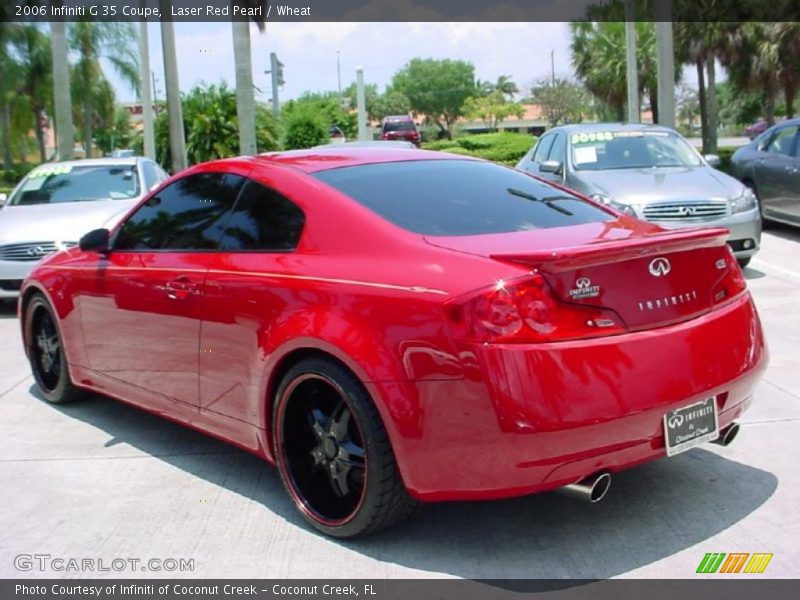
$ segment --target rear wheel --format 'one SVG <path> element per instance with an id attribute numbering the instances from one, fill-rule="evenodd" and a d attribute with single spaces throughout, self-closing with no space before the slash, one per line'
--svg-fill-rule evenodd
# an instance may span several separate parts
<path id="1" fill-rule="evenodd" d="M 277 463 L 283 484 L 300 513 L 317 529 L 328 535 L 340 538 L 349 538 L 366 535 L 390 527 L 411 515 L 419 504 L 408 493 L 400 477 L 389 440 L 378 413 L 365 389 L 354 375 L 333 360 L 316 358 L 303 361 L 291 368 L 282 381 L 275 397 L 273 432 Z"/>
<path id="2" fill-rule="evenodd" d="M 740 268 L 744 269 L 750 263 L 751 259 L 751 257 L 746 257 L 748 258 L 743 258 L 737 259 L 738 265 L 739 263 Z"/>
<path id="3" fill-rule="evenodd" d="M 35 381 L 45 399 L 49 402 L 57 404 L 70 402 L 79 398 L 83 393 L 72 384 L 61 337 L 55 317 L 50 306 L 44 297 L 38 294 L 30 300 L 25 312 L 25 337 L 28 348 L 28 354 Z"/>

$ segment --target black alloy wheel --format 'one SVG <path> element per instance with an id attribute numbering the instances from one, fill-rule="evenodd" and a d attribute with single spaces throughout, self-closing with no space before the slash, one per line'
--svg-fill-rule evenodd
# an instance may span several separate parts
<path id="1" fill-rule="evenodd" d="M 317 529 L 331 536 L 342 538 L 357 537 L 389 527 L 410 515 L 418 505 L 408 494 L 401 480 L 388 438 L 379 415 L 364 387 L 353 374 L 335 361 L 325 358 L 315 358 L 298 363 L 284 377 L 275 397 L 273 436 L 275 443 L 276 459 L 284 486 L 301 514 Z"/>
<path id="2" fill-rule="evenodd" d="M 44 297 L 38 294 L 30 300 L 25 312 L 25 336 L 30 364 L 36 383 L 45 399 L 52 403 L 65 403 L 77 399 L 82 393 L 71 382 L 62 340 L 57 321 L 48 303 Z"/>

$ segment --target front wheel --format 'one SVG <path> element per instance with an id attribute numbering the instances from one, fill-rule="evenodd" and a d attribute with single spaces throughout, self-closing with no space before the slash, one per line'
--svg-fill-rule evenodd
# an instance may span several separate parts
<path id="1" fill-rule="evenodd" d="M 747 267 L 751 260 L 751 257 L 746 257 L 748 258 L 743 258 L 737 259 L 738 265 L 739 263 L 740 268 L 745 269 L 743 268 Z"/>
<path id="2" fill-rule="evenodd" d="M 44 398 L 50 403 L 59 404 L 74 401 L 82 395 L 81 391 L 72 384 L 61 337 L 57 322 L 52 310 L 46 299 L 42 295 L 38 294 L 30 300 L 25 312 L 25 338 L 30 362 L 34 378 Z"/>
<path id="3" fill-rule="evenodd" d="M 360 382 L 352 373 L 334 361 L 326 358 L 304 360 L 291 368 L 281 382 L 275 397 L 273 428 L 276 461 L 283 484 L 300 513 L 319 531 L 336 538 L 353 538 L 386 529 L 411 515 L 420 504 L 409 495 L 402 482 L 388 437 L 377 410 Z"/>

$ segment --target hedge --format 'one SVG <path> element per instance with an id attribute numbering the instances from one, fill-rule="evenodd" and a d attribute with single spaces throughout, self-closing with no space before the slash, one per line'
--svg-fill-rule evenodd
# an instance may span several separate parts
<path id="1" fill-rule="evenodd" d="M 463 155 L 473 156 L 513 166 L 524 156 L 536 141 L 537 137 L 529 135 L 505 132 L 468 135 L 452 140 L 442 140 L 423 144 L 423 148 L 431 150 L 443 151 Z"/>

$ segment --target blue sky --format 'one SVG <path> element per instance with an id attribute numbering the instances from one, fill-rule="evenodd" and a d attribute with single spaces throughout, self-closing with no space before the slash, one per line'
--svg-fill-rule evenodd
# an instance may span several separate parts
<path id="1" fill-rule="evenodd" d="M 365 68 L 365 81 L 383 86 L 389 83 L 393 74 L 413 57 L 463 59 L 474 63 L 477 78 L 494 81 L 499 75 L 511 75 L 522 89 L 527 89 L 531 83 L 550 76 L 550 52 L 554 52 L 556 74 L 571 75 L 568 25 L 564 23 L 282 23 L 271 22 L 263 34 L 251 26 L 254 83 L 264 92 L 256 97 L 264 102 L 270 98 L 268 69 L 270 52 L 276 52 L 283 63 L 286 85 L 280 90 L 281 100 L 291 99 L 306 91 L 336 90 L 337 86 L 337 49 L 340 55 L 343 88 L 354 81 L 357 65 Z M 186 91 L 199 82 L 218 83 L 223 80 L 234 84 L 234 66 L 230 23 L 175 23 L 181 89 Z M 151 69 L 155 72 L 159 97 L 164 99 L 164 85 L 160 25 L 149 23 Z M 116 90 L 119 102 L 135 100 L 135 93 L 118 79 L 106 64 L 106 71 Z"/>

